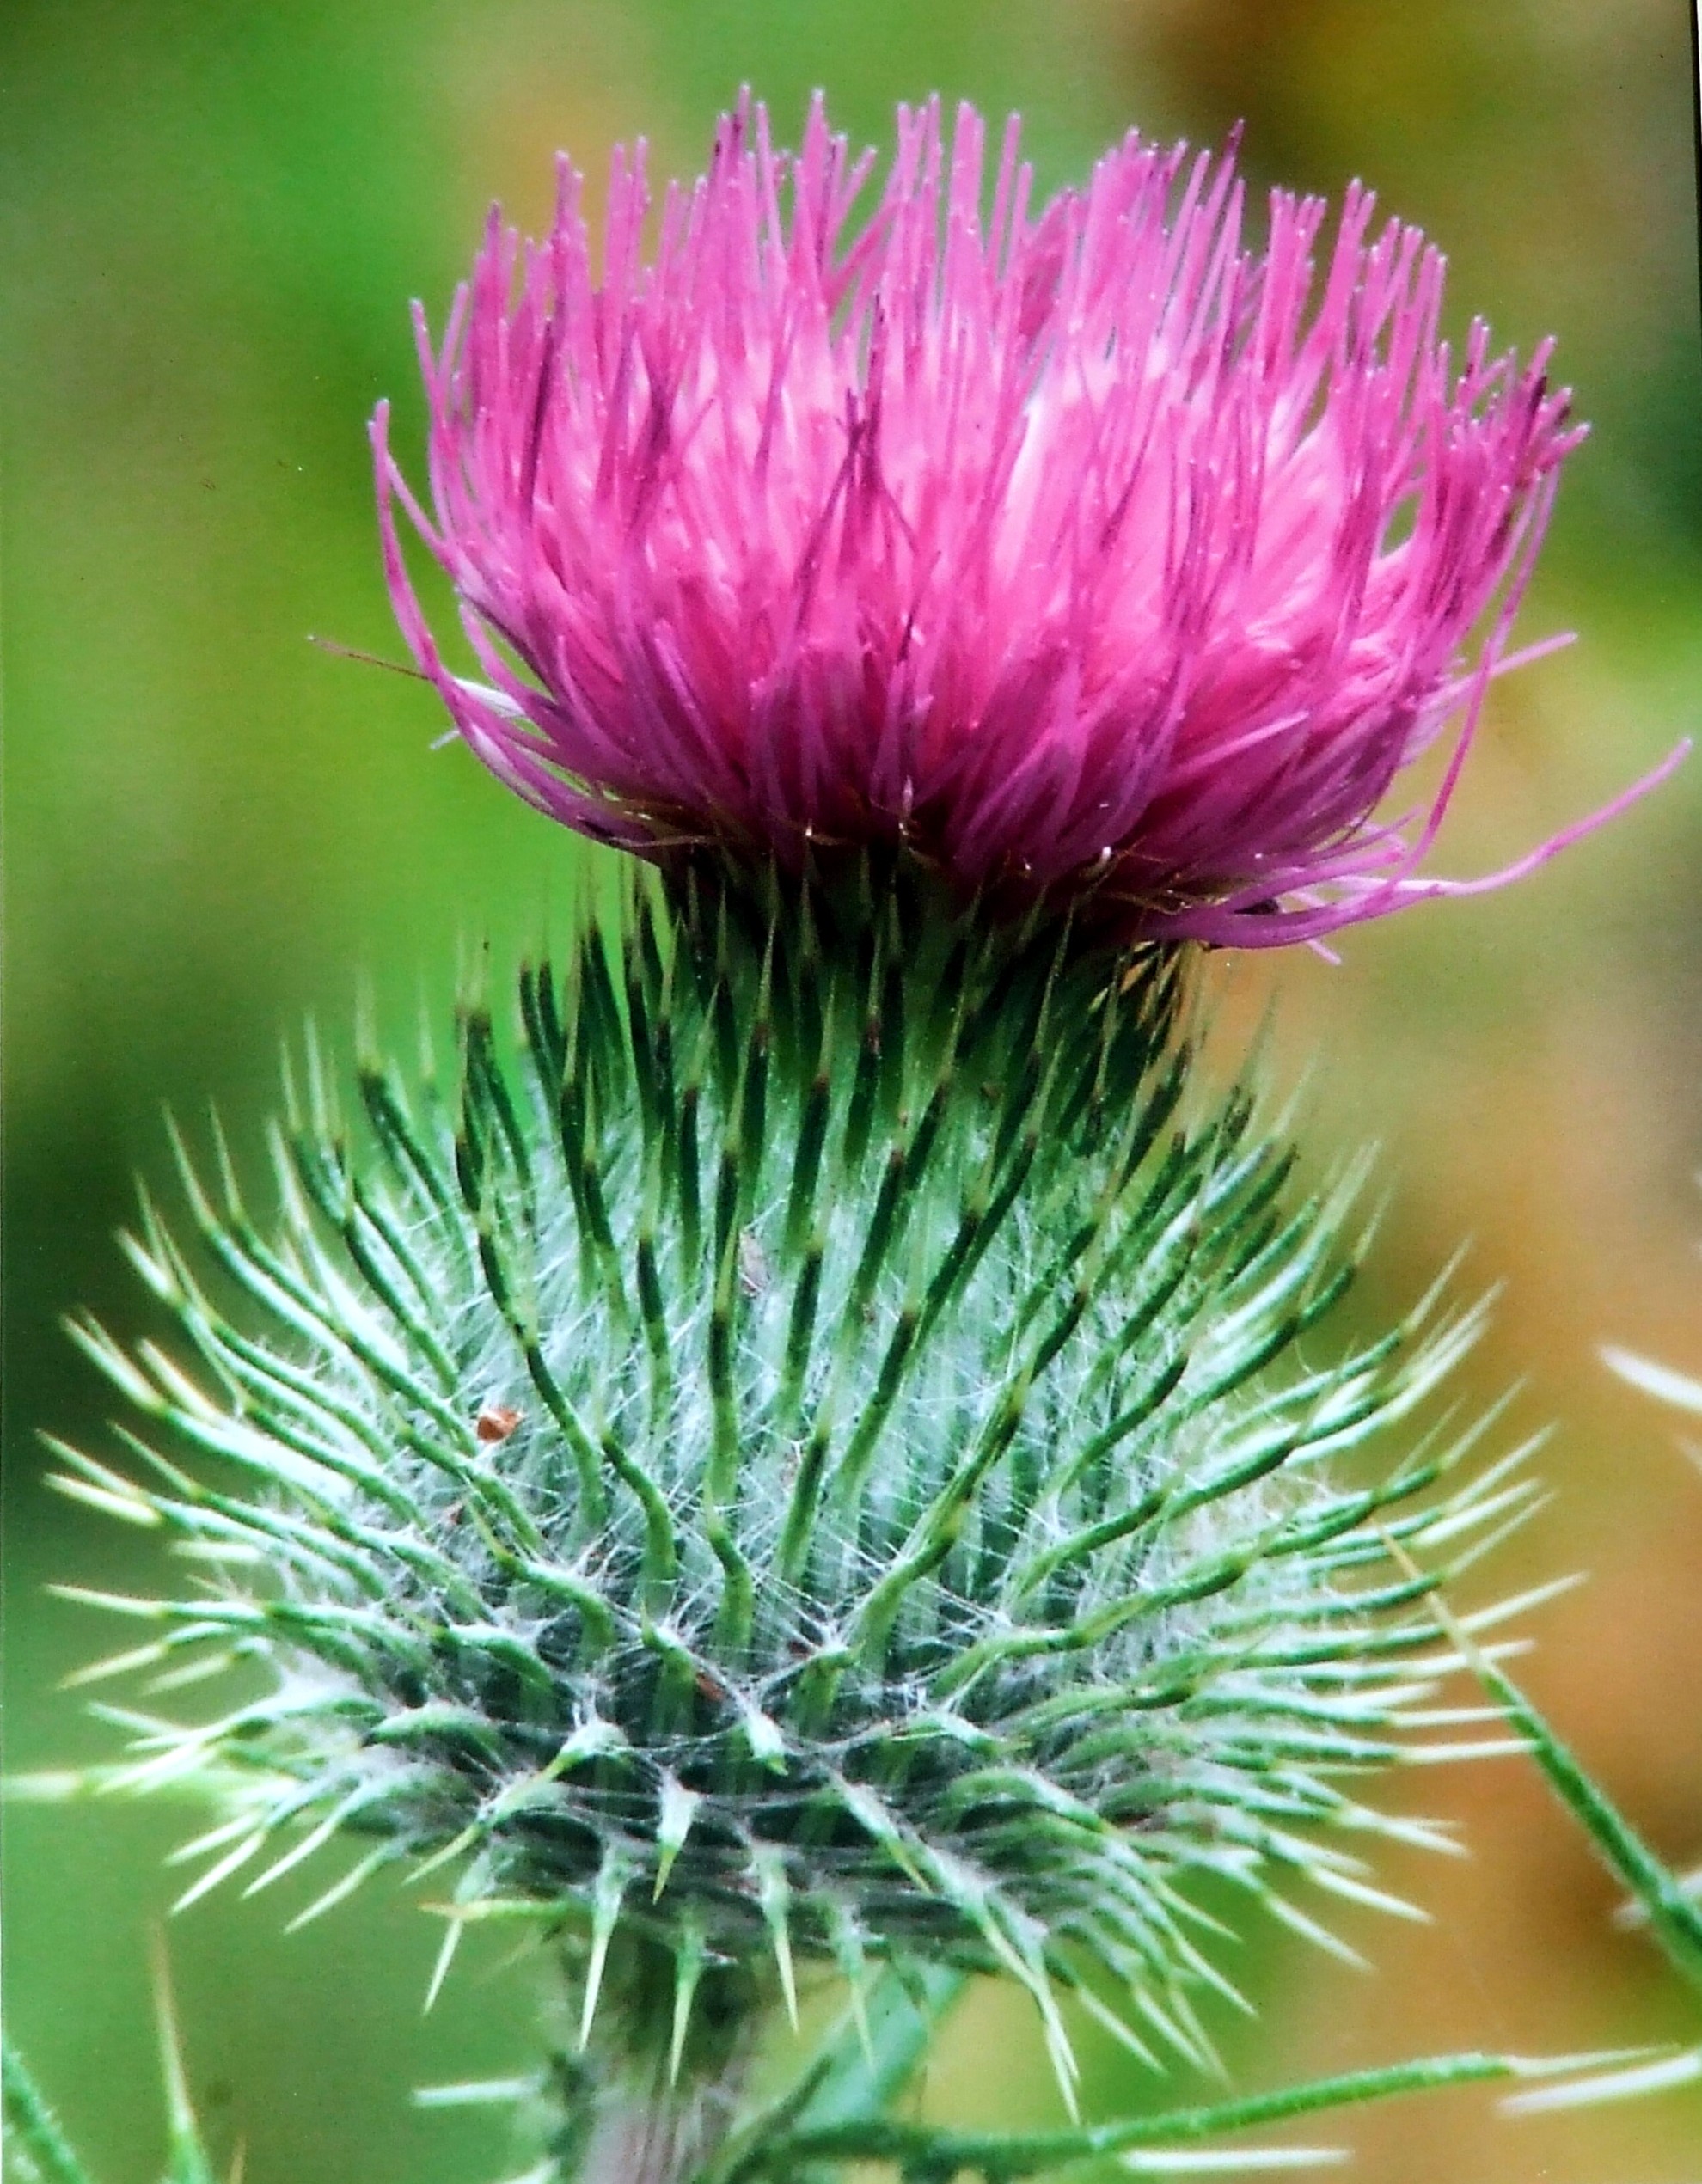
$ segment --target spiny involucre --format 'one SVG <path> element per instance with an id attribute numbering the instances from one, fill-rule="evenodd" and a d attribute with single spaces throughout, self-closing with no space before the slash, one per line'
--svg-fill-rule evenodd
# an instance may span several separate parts
<path id="1" fill-rule="evenodd" d="M 430 413 L 428 499 L 416 500 L 390 450 L 386 409 L 374 428 L 387 573 L 403 633 L 468 746 L 499 777 L 555 818 L 649 856 L 703 840 L 798 868 L 812 844 L 903 846 L 969 890 L 1097 902 L 1128 933 L 1258 946 L 1304 939 L 1456 888 L 1421 873 L 1492 675 L 1517 664 L 1509 636 L 1565 457 L 1582 435 L 1540 351 L 1523 365 L 1475 323 L 1457 357 L 1440 335 L 1442 258 L 1356 185 L 1327 242 L 1324 202 L 1273 193 L 1263 249 L 1243 242 L 1244 189 L 1233 160 L 1124 138 L 1077 188 L 1037 206 L 1012 123 L 989 188 L 981 117 L 964 107 L 948 146 L 936 102 L 898 117 L 897 146 L 879 196 L 860 214 L 874 163 L 832 134 L 818 101 L 795 155 L 774 149 L 761 106 L 724 118 L 707 175 L 668 190 L 649 262 L 643 156 L 615 157 L 599 278 L 570 168 L 549 237 L 527 244 L 497 220 L 437 348 L 418 322 Z M 474 676 L 446 659 L 404 566 L 399 505 L 454 586 Z M 1453 721 L 1462 725 L 1427 817 L 1380 817 L 1385 792 Z"/>
<path id="2" fill-rule="evenodd" d="M 1036 1997 L 1062 2055 L 1053 1991 L 1109 1967 L 1163 2040 L 1197 2047 L 1190 1991 L 1215 1979 L 1185 1885 L 1203 1870 L 1242 1883 L 1305 1927 L 1291 1885 L 1364 1893 L 1363 1865 L 1317 1828 L 1381 1829 L 1344 1783 L 1397 1756 L 1438 1661 L 1426 1589 L 1388 1559 L 1390 1535 L 1435 1573 L 1521 1500 L 1502 1468 L 1417 1502 L 1462 1453 L 1442 1428 L 1371 1472 L 1338 1461 L 1422 1402 L 1476 1322 L 1430 1300 L 1393 1334 L 1328 1364 L 1312 1332 L 1348 1279 L 1350 1181 L 1301 1202 L 1242 1091 L 1205 1114 L 1186 1090 L 1174 957 L 1078 948 L 1067 927 L 992 933 L 907 883 L 867 895 L 835 932 L 832 896 L 775 884 L 768 910 L 688 878 L 521 980 L 518 1049 L 478 1006 L 462 1011 L 451 1098 L 363 1059 L 356 1131 L 315 1056 L 277 1135 L 276 1233 L 248 1214 L 221 1147 L 217 1188 L 183 1169 L 202 1251 L 181 1251 L 150 1206 L 131 1253 L 196 1354 L 192 1361 L 82 1325 L 84 1346 L 175 1448 L 126 1428 L 128 1470 L 63 1448 L 67 1490 L 180 1537 L 206 1581 L 175 1599 L 111 1600 L 149 1635 L 113 1666 L 180 1678 L 186 1660 L 263 1664 L 270 1689 L 190 1727 L 125 1712 L 137 1744 L 114 1784 L 204 1780 L 229 1801 L 200 1887 L 245 1867 L 261 1886 L 341 1829 L 372 1838 L 358 1875 L 395 1858 L 461 1863 L 456 1920 L 524 1908 L 575 1936 L 588 2028 L 610 1939 L 637 1937 L 674 1960 L 676 2053 L 704 1970 L 765 1955 L 788 2004 L 804 1959 L 861 1982 L 875 1961 L 907 1957 L 1008 1971 Z"/>

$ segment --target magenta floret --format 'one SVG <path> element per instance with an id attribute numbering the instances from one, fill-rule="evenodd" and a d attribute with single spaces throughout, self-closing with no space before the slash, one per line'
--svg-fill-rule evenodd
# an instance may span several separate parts
<path id="1" fill-rule="evenodd" d="M 419 322 L 430 416 L 430 512 L 410 493 L 389 450 L 384 408 L 373 427 L 388 578 L 407 640 L 475 754 L 524 798 L 574 829 L 646 854 L 704 840 L 796 866 L 810 844 L 903 844 L 967 888 L 1116 902 L 1130 932 L 1253 945 L 1311 938 L 1460 884 L 1418 875 L 1509 632 L 1576 427 L 1540 350 L 1523 366 L 1475 324 L 1457 363 L 1437 333 L 1444 261 L 1413 228 L 1374 223 L 1374 198 L 1356 185 L 1327 242 L 1323 201 L 1272 194 L 1264 248 L 1247 248 L 1235 161 L 1125 138 L 1077 189 L 1037 210 L 1012 121 L 987 200 L 982 119 L 965 106 L 947 143 L 937 106 L 898 114 L 897 148 L 877 203 L 856 215 L 874 156 L 853 159 L 817 102 L 796 155 L 774 150 L 760 105 L 723 119 L 707 175 L 668 190 L 648 260 L 643 154 L 615 153 L 599 281 L 570 167 L 548 242 L 527 244 L 496 218 L 436 352 Z M 480 680 L 446 665 L 402 562 L 399 502 L 453 584 Z M 1429 805 L 1392 822 L 1379 813 L 1392 783 L 1452 722 L 1456 746 Z"/>

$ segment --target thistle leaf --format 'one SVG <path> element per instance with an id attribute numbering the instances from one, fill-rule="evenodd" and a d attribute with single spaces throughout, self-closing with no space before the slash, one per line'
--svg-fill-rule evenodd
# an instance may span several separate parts
<path id="1" fill-rule="evenodd" d="M 0 2044 L 0 2069 L 3 2070 L 4 2148 L 24 2165 L 27 2175 L 42 2184 L 90 2184 L 90 2180 L 67 2141 L 55 2115 L 10 2040 Z"/>

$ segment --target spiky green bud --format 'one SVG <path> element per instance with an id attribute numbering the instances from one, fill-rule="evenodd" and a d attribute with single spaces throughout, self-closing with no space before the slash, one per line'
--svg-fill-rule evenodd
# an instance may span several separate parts
<path id="1" fill-rule="evenodd" d="M 635 892 L 611 938 L 588 929 L 564 971 L 525 971 L 513 1028 L 464 1008 L 452 1099 L 363 1059 L 358 1123 L 346 1122 L 315 1054 L 276 1135 L 276 1223 L 250 1215 L 221 1145 L 215 1182 L 181 1161 L 201 1250 L 191 1260 L 150 1205 L 131 1252 L 195 1354 L 188 1362 L 83 1325 L 83 1343 L 158 1433 L 125 1429 L 128 1471 L 64 1450 L 67 1490 L 178 1536 L 200 1577 L 177 1598 L 112 1600 L 146 1636 L 115 1664 L 174 1673 L 192 1655 L 264 1664 L 270 1688 L 193 1727 L 134 1716 L 133 1784 L 204 1777 L 229 1804 L 199 1888 L 240 1868 L 260 1887 L 341 1830 L 372 1845 L 336 1893 L 390 1859 L 460 1861 L 459 1918 L 522 1908 L 576 1937 L 582 2035 L 594 2034 L 603 1979 L 667 1967 L 666 2062 L 677 2070 L 710 1981 L 793 2001 L 805 1962 L 836 1967 L 856 1990 L 881 1959 L 1007 1972 L 1034 1996 L 1067 2073 L 1054 1990 L 1107 1968 L 1163 2043 L 1198 2048 L 1190 1991 L 1215 1981 L 1184 1888 L 1202 1870 L 1244 1883 L 1309 1930 L 1290 1884 L 1367 1894 L 1362 1864 L 1319 1829 L 1383 1827 L 1344 1785 L 1397 1755 L 1433 1667 L 1428 1587 L 1462 1543 L 1519 1500 L 1500 1476 L 1426 1496 L 1461 1452 L 1441 1435 L 1370 1474 L 1338 1460 L 1423 1399 L 1477 1324 L 1429 1299 L 1395 1334 L 1329 1363 L 1311 1334 L 1347 1282 L 1354 1178 L 1302 1201 L 1243 1089 L 1204 1113 L 1188 1090 L 1173 957 L 1111 955 L 1054 927 L 1003 937 L 891 891 L 842 933 L 825 896 L 762 915 L 683 881 L 665 900 Z M 1389 1559 L 1392 1538 L 1427 1564 L 1417 1580 Z"/>

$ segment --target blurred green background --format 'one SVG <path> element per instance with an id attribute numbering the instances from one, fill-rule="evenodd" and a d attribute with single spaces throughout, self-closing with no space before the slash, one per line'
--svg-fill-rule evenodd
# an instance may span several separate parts
<path id="1" fill-rule="evenodd" d="M 1357 174 L 1449 250 L 1454 325 L 1480 311 L 1521 346 L 1550 331 L 1595 435 L 1572 466 L 1525 629 L 1578 628 L 1582 645 L 1503 684 L 1443 847 L 1450 870 L 1483 870 L 1607 797 L 1702 720 L 1702 408 L 1686 0 L 9 0 L 0 16 L 8 915 L 6 1761 L 20 1770 L 109 1753 L 113 1737 L 54 1685 L 111 1635 L 43 1584 L 144 1582 L 150 1545 L 40 1491 L 35 1426 L 98 1439 L 105 1402 L 54 1324 L 74 1300 L 132 1331 L 145 1316 L 112 1244 L 138 1168 L 162 1174 L 162 1103 L 193 1116 L 211 1093 L 253 1147 L 281 1032 L 310 1011 L 335 1025 L 369 974 L 397 1025 L 468 939 L 523 945 L 565 895 L 575 847 L 433 738 L 440 719 L 420 687 L 310 647 L 309 632 L 397 655 L 377 566 L 363 424 L 381 394 L 397 397 L 404 450 L 419 425 L 406 300 L 444 309 L 492 196 L 540 223 L 558 144 L 597 177 L 615 138 L 647 133 L 660 171 L 696 171 L 715 112 L 749 79 L 789 132 L 817 83 L 855 137 L 883 139 L 893 101 L 934 89 L 1024 113 L 1044 182 L 1068 180 L 1126 125 L 1212 140 L 1243 115 L 1252 175 L 1335 193 Z M 1213 964 L 1232 1032 L 1280 994 L 1279 1069 L 1319 1056 L 1307 1134 L 1322 1150 L 1380 1138 L 1393 1196 L 1361 1313 L 1399 1306 L 1469 1236 L 1469 1281 L 1507 1289 L 1466 1393 L 1481 1403 L 1524 1378 L 1510 1432 L 1555 1419 L 1550 1507 L 1499 1563 L 1502 1584 L 1580 1568 L 1589 1582 L 1540 1617 L 1529 1684 L 1664 1851 L 1702 1857 L 1702 1489 L 1667 1419 L 1607 1378 L 1595 1352 L 1613 1338 L 1701 1372 L 1702 760 L 1655 801 L 1514 892 L 1348 935 L 1338 970 L 1307 957 Z M 223 2146 L 246 2142 L 249 2184 L 462 2184 L 502 2168 L 490 2119 L 411 2111 L 410 2085 L 524 2061 L 530 1975 L 489 1955 L 420 2019 L 436 1924 L 395 1892 L 284 1939 L 294 1897 L 212 1898 L 170 1929 L 194 2083 Z M 1230 2049 L 1249 2081 L 1466 2043 L 1586 2047 L 1697 2029 L 1644 1944 L 1612 1927 L 1613 1892 L 1523 1769 L 1503 1762 L 1397 1787 L 1466 1826 L 1472 1857 L 1397 1865 L 1435 1923 L 1346 1922 L 1376 1967 L 1366 1976 L 1263 1937 L 1245 1954 L 1264 2014 Z M 23 1807 L 6 1815 L 10 2021 L 104 2179 L 144 2184 L 161 2151 L 147 1985 L 148 1939 L 175 1890 L 160 1861 L 183 1816 L 157 1809 Z M 1641 2108 L 1513 2125 L 1466 2094 L 1352 2126 L 1367 2184 L 1694 2184 L 1702 2091 Z M 983 2000 L 937 2072 L 936 2097 L 980 2118 L 1046 2115 L 1054 2099 L 1021 2009 Z M 1154 2097 L 1095 2047 L 1091 2092 L 1102 2105 Z"/>

